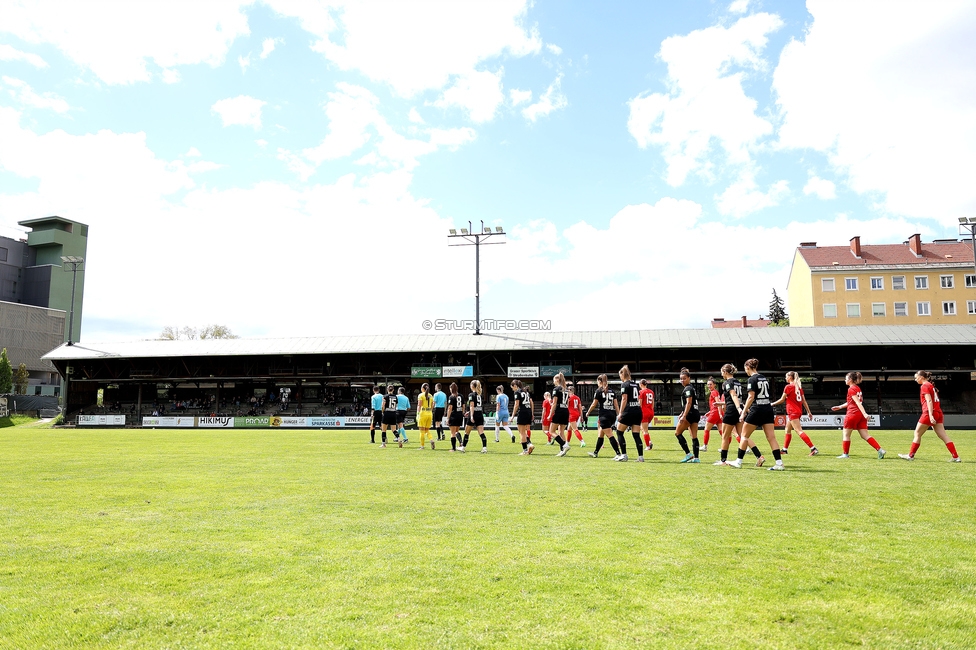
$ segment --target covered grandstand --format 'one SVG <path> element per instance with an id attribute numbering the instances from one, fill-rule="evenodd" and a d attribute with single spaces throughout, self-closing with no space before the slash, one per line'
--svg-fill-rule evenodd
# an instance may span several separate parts
<path id="1" fill-rule="evenodd" d="M 130 424 L 153 413 L 227 417 L 253 415 L 321 416 L 360 415 L 374 384 L 403 384 L 413 396 L 424 381 L 458 382 L 464 393 L 470 378 L 481 378 L 491 396 L 499 383 L 507 387 L 511 377 L 521 377 L 539 405 L 553 373 L 561 368 L 576 381 L 584 402 L 591 400 L 597 375 L 605 372 L 614 380 L 621 365 L 628 364 L 636 376 L 650 379 L 658 395 L 658 414 L 671 415 L 679 413 L 677 371 L 689 367 L 697 384 L 717 375 L 722 364 L 730 361 L 741 369 L 746 358 L 757 357 L 777 393 L 782 389 L 785 370 L 800 372 L 813 413 L 829 413 L 829 406 L 844 401 L 844 375 L 851 370 L 863 372 L 866 406 L 873 414 L 910 416 L 918 413 L 918 388 L 910 379 L 917 368 L 934 371 L 944 407 L 957 426 L 976 424 L 976 326 L 967 325 L 800 328 L 631 330 L 619 331 L 396 335 L 174 341 L 164 340 L 63 345 L 45 355 L 67 380 L 68 419 L 79 414 L 126 414 Z"/>

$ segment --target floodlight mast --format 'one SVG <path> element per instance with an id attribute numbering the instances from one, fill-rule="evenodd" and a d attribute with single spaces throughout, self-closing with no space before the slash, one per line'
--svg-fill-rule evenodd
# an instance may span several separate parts
<path id="1" fill-rule="evenodd" d="M 976 273 L 976 217 L 959 217 L 959 228 L 960 234 L 964 236 L 967 235 L 970 237 L 973 248 L 973 257 L 974 273 Z"/>
<path id="2" fill-rule="evenodd" d="M 71 271 L 73 275 L 72 281 L 72 285 L 67 344 L 69 346 L 73 345 L 72 339 L 73 333 L 73 321 L 75 298 L 77 273 L 84 263 L 84 258 L 76 256 L 62 256 L 62 269 L 66 272 Z"/>
<path id="3" fill-rule="evenodd" d="M 448 237 L 464 239 L 467 243 L 461 243 L 449 244 L 449 246 L 474 246 L 476 250 L 476 275 L 475 298 L 475 330 L 474 335 L 481 335 L 480 326 L 480 245 L 494 245 L 507 243 L 503 241 L 490 242 L 484 241 L 492 237 L 505 236 L 506 234 L 502 227 L 496 225 L 494 233 L 491 228 L 485 226 L 482 219 L 480 232 L 474 230 L 470 221 L 467 229 L 462 228 L 459 235 L 455 229 L 450 229 Z"/>

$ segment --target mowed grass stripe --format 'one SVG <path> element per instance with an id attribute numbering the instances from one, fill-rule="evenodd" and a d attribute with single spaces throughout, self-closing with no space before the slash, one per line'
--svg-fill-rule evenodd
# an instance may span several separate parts
<path id="1" fill-rule="evenodd" d="M 436 451 L 369 445 L 366 432 L 291 431 L 11 430 L 0 431 L 0 647 L 756 647 L 972 647 L 976 632 L 976 586 L 973 463 L 950 464 L 943 444 L 928 433 L 917 460 L 909 464 L 894 457 L 911 442 L 908 432 L 876 432 L 890 457 L 880 462 L 867 444 L 855 439 L 850 460 L 839 460 L 839 431 L 810 431 L 823 455 L 808 459 L 801 443 L 787 459 L 788 472 L 712 467 L 718 452 L 708 451 L 701 465 L 681 465 L 679 447 L 670 432 L 656 431 L 647 464 L 585 457 L 596 440 L 560 459 L 543 443 L 531 457 L 518 457 L 519 445 L 489 442 L 490 454 L 448 452 L 449 442 Z M 976 459 L 972 432 L 952 432 L 963 459 Z"/>

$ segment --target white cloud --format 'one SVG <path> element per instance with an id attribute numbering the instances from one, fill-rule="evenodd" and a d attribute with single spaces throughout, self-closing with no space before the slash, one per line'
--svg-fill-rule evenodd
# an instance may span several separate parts
<path id="1" fill-rule="evenodd" d="M 512 106 L 516 106 L 531 101 L 533 94 L 534 93 L 530 90 L 511 89 L 509 93 Z"/>
<path id="2" fill-rule="evenodd" d="M 211 111 L 218 114 L 221 118 L 224 126 L 238 125 L 245 126 L 250 126 L 257 130 L 261 128 L 261 117 L 262 107 L 267 103 L 244 94 L 236 97 L 219 100 L 212 105 Z"/>
<path id="3" fill-rule="evenodd" d="M 326 6 L 288 0 L 269 0 L 269 4 L 281 14 L 298 17 L 303 28 L 320 38 L 312 47 L 343 70 L 359 70 L 372 80 L 387 83 L 402 97 L 411 97 L 425 90 L 438 90 L 447 86 L 453 77 L 469 77 L 482 62 L 506 54 L 518 57 L 540 52 L 543 43 L 534 29 L 524 26 L 527 0 L 475 0 L 468 2 L 443 2 L 436 0 L 420 0 L 413 2 L 389 2 L 382 0 L 333 1 Z"/>
<path id="4" fill-rule="evenodd" d="M 547 43 L 545 47 L 548 51 L 557 56 L 562 54 L 563 51 L 562 48 L 557 45 L 551 43 Z"/>
<path id="5" fill-rule="evenodd" d="M 408 118 L 410 122 L 417 124 L 423 124 L 424 120 L 415 107 L 412 107 L 408 114 Z"/>
<path id="6" fill-rule="evenodd" d="M 836 198 L 836 191 L 835 184 L 829 180 L 822 179 L 815 175 L 812 175 L 803 189 L 804 195 L 814 195 L 821 199 L 827 200 Z"/>
<path id="7" fill-rule="evenodd" d="M 789 195 L 788 181 L 781 180 L 774 183 L 764 192 L 759 189 L 752 173 L 747 171 L 740 174 L 739 178 L 726 189 L 716 200 L 716 206 L 721 214 L 737 217 L 742 217 L 766 208 L 776 206 Z"/>
<path id="8" fill-rule="evenodd" d="M 202 156 L 201 152 L 195 147 L 191 146 L 188 150 L 184 155 L 184 157 L 196 157 L 198 158 Z"/>
<path id="9" fill-rule="evenodd" d="M 740 14 L 745 13 L 748 11 L 750 0 L 734 0 L 728 7 L 728 11 L 731 13 L 736 13 Z"/>
<path id="10" fill-rule="evenodd" d="M 661 147 L 667 166 L 667 182 L 673 186 L 683 185 L 689 173 L 696 172 L 709 176 L 712 171 L 711 155 L 714 141 L 720 145 L 729 163 L 744 164 L 751 160 L 750 149 L 762 138 L 771 134 L 774 128 L 770 122 L 756 115 L 757 102 L 746 95 L 743 85 L 746 70 L 762 70 L 766 64 L 761 54 L 767 43 L 767 35 L 781 27 L 783 23 L 777 15 L 759 13 L 740 19 L 729 27 L 719 25 L 696 31 L 684 36 L 673 36 L 663 40 L 659 56 L 668 66 L 668 92 L 639 95 L 631 100 L 628 130 L 642 149 L 652 145 Z"/>
<path id="11" fill-rule="evenodd" d="M 568 101 L 562 93 L 560 89 L 561 85 L 562 74 L 559 74 L 553 82 L 541 96 L 537 102 L 528 106 L 522 110 L 522 115 L 530 121 L 535 122 L 541 117 L 547 116 L 555 110 L 561 109 L 568 105 Z"/>
<path id="12" fill-rule="evenodd" d="M 807 7 L 814 19 L 804 39 L 786 45 L 772 83 L 784 118 L 779 134 L 782 147 L 812 149 L 826 153 L 836 172 L 848 174 L 848 186 L 860 193 L 882 193 L 882 208 L 897 214 L 948 219 L 976 214 L 976 185 L 972 178 L 976 163 L 976 59 L 976 5 L 967 1 L 834 3 L 810 0 Z"/>
<path id="13" fill-rule="evenodd" d="M 177 83 L 181 80 L 181 74 L 178 70 L 169 68 L 162 71 L 162 78 L 163 82 L 168 84 Z"/>
<path id="14" fill-rule="evenodd" d="M 453 106 L 462 108 L 467 111 L 472 122 L 479 123 L 489 121 L 493 118 L 498 107 L 504 100 L 501 78 L 504 71 L 500 71 L 496 73 L 485 71 L 474 71 L 456 78 L 454 84 L 443 92 L 438 100 L 432 102 L 434 106 L 444 108 Z"/>
<path id="15" fill-rule="evenodd" d="M 164 1 L 116 2 L 109 0 L 92 0 L 85 2 L 62 2 L 55 0 L 14 0 L 4 3 L 0 32 L 12 34 L 26 42 L 34 44 L 52 44 L 81 66 L 89 69 L 106 84 L 123 84 L 150 80 L 151 74 L 146 64 L 151 61 L 162 68 L 201 63 L 217 66 L 223 62 L 230 44 L 238 37 L 249 33 L 247 18 L 242 9 L 246 2 L 235 0 L 215 0 L 199 3 L 168 2 Z"/>
<path id="16" fill-rule="evenodd" d="M 241 68 L 242 72 L 246 72 L 247 69 L 250 65 L 250 54 L 246 55 L 242 55 L 238 56 L 238 63 Z"/>
<path id="17" fill-rule="evenodd" d="M 36 54 L 21 51 L 8 44 L 0 44 L 0 61 L 24 61 L 37 68 L 47 68 L 48 64 L 43 58 Z"/>
<path id="18" fill-rule="evenodd" d="M 3 75 L 2 79 L 3 85 L 12 98 L 26 106 L 52 110 L 58 113 L 66 113 L 70 108 L 66 100 L 54 93 L 48 92 L 36 93 L 25 81 Z"/>
<path id="19" fill-rule="evenodd" d="M 260 59 L 266 59 L 275 49 L 277 43 L 283 43 L 283 39 L 275 38 L 265 38 L 262 43 L 262 50 L 260 54 Z"/>

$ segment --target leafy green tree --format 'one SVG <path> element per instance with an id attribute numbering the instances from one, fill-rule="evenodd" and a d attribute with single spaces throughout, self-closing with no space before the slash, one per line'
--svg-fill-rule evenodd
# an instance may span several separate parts
<path id="1" fill-rule="evenodd" d="M 13 386 L 13 371 L 8 357 L 6 348 L 3 348 L 2 352 L 0 352 L 0 394 L 6 394 L 11 393 Z"/>
<path id="2" fill-rule="evenodd" d="M 13 381 L 16 393 L 22 395 L 26 395 L 29 383 L 29 372 L 25 363 L 20 363 L 17 370 L 13 374 Z"/>
<path id="3" fill-rule="evenodd" d="M 224 325 L 213 324 L 201 328 L 197 328 L 186 326 L 181 327 L 169 326 L 164 327 L 159 337 L 160 340 L 183 340 L 206 339 L 235 339 L 239 338 L 237 335 L 233 334 L 230 328 Z"/>
<path id="4" fill-rule="evenodd" d="M 786 311 L 784 300 L 779 296 L 774 287 L 773 292 L 773 296 L 769 306 L 769 313 L 766 318 L 771 321 L 770 326 L 789 327 L 789 317 Z"/>

